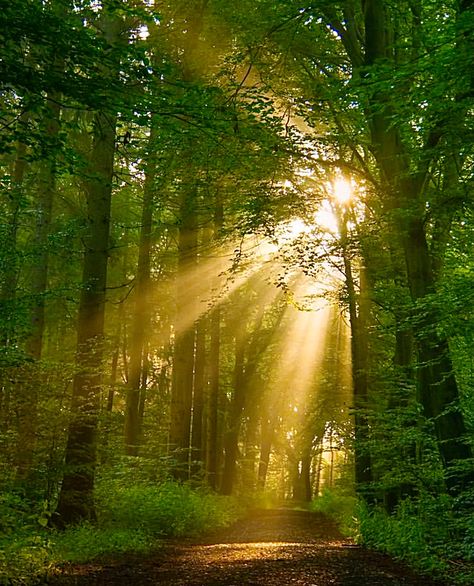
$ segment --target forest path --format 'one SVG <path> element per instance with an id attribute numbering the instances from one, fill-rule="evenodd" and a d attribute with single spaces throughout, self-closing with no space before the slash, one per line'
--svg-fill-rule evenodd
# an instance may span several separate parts
<path id="1" fill-rule="evenodd" d="M 441 586 L 441 583 L 416 575 L 404 566 L 385 555 L 358 547 L 342 537 L 332 520 L 321 514 L 295 510 L 280 509 L 254 512 L 250 517 L 199 541 L 172 541 L 154 557 L 143 559 L 125 559 L 110 565 L 93 565 L 71 568 L 73 574 L 54 580 L 54 584 L 89 586 L 95 585 L 140 586 L 156 584 L 206 586 L 288 586 L 292 585 L 313 586 Z"/>

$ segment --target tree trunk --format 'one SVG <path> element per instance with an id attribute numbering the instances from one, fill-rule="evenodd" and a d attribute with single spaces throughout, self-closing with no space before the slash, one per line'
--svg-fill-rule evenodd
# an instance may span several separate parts
<path id="1" fill-rule="evenodd" d="M 311 468 L 312 460 L 310 452 L 304 452 L 301 462 L 301 477 L 303 488 L 303 500 L 306 502 L 311 502 L 312 498 L 311 473 Z"/>
<path id="2" fill-rule="evenodd" d="M 218 486 L 218 473 L 220 456 L 219 423 L 220 368 L 221 316 L 221 311 L 218 301 L 212 309 L 209 317 L 210 339 L 209 372 L 209 395 L 208 410 L 206 463 L 207 465 L 207 482 L 212 489 L 216 490 Z M 214 210 L 214 241 L 218 242 L 219 232 L 222 228 L 224 217 L 223 206 L 217 191 Z"/>
<path id="3" fill-rule="evenodd" d="M 93 494 L 96 459 L 96 435 L 98 420 L 99 400 L 102 381 L 101 375 L 102 363 L 109 233 L 113 167 L 114 162 L 116 115 L 99 113 L 94 117 L 94 130 L 89 177 L 85 183 L 89 232 L 86 238 L 82 280 L 83 286 L 79 304 L 76 368 L 73 384 L 72 419 L 69 426 L 65 460 L 65 470 L 57 507 L 55 523 L 60 526 L 95 518 Z"/>
<path id="4" fill-rule="evenodd" d="M 193 476 L 201 477 L 204 463 L 203 450 L 203 428 L 204 406 L 206 375 L 205 367 L 206 363 L 206 332 L 205 328 L 207 321 L 205 318 L 201 318 L 197 324 L 196 333 L 196 347 L 193 403 L 192 426 L 192 470 Z"/>
<path id="5" fill-rule="evenodd" d="M 210 334 L 211 338 L 210 343 L 209 370 L 209 402 L 208 425 L 207 469 L 208 485 L 215 490 L 218 485 L 218 472 L 220 448 L 219 445 L 219 420 L 220 370 L 220 348 L 221 312 L 220 308 L 217 304 L 211 312 L 210 321 Z"/>
<path id="6" fill-rule="evenodd" d="M 187 279 L 183 278 L 192 273 L 197 261 L 198 228 L 196 218 L 196 187 L 182 194 L 180 209 L 181 223 L 179 229 L 177 290 L 177 313 L 175 337 L 171 405 L 171 422 L 169 438 L 169 450 L 175 461 L 173 473 L 176 479 L 185 480 L 189 477 L 190 441 L 191 435 L 191 417 L 195 352 L 195 326 L 193 322 L 190 326 L 186 323 L 188 314 L 194 310 L 196 300 L 190 297 L 189 287 L 186 287 Z"/>
<path id="7" fill-rule="evenodd" d="M 372 466 L 368 443 L 369 437 L 368 412 L 368 400 L 367 361 L 368 355 L 367 332 L 366 333 L 368 312 L 366 284 L 364 274 L 365 269 L 361 268 L 359 275 L 359 283 L 360 291 L 357 297 L 354 280 L 352 264 L 347 247 L 347 213 L 344 209 L 340 223 L 341 241 L 346 285 L 348 296 L 349 313 L 351 330 L 351 347 L 354 408 L 355 442 L 354 448 L 356 489 L 364 499 L 370 499 L 369 492 L 372 479 Z"/>
<path id="8" fill-rule="evenodd" d="M 146 341 L 149 334 L 150 320 L 150 304 L 149 300 L 151 276 L 150 272 L 151 262 L 153 220 L 154 184 L 156 169 L 155 160 L 150 160 L 147 167 L 143 195 L 143 203 L 140 228 L 138 260 L 134 290 L 135 303 L 130 344 L 129 372 L 127 388 L 126 410 L 124 432 L 126 455 L 133 456 L 138 456 L 141 433 L 140 402 L 140 392 L 143 367 L 146 360 Z M 149 144 L 154 145 L 156 133 L 153 126 L 149 138 Z"/>
<path id="9" fill-rule="evenodd" d="M 245 397 L 246 387 L 248 383 L 244 373 L 245 341 L 242 325 L 235 337 L 234 389 L 229 418 L 228 429 L 225 440 L 224 449 L 224 465 L 220 492 L 224 495 L 230 495 L 233 489 L 238 452 L 238 443 L 241 424 L 241 418 L 245 403 Z"/>
<path id="10" fill-rule="evenodd" d="M 261 438 L 260 453 L 258 471 L 258 480 L 257 485 L 259 489 L 263 490 L 265 487 L 271 451 L 275 433 L 274 427 L 276 422 L 270 414 L 264 421 L 262 417 L 261 430 Z"/>

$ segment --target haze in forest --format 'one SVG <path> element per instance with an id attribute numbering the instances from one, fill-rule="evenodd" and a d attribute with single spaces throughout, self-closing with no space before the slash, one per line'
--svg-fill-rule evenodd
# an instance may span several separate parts
<path id="1" fill-rule="evenodd" d="M 0 569 L 9 581 L 28 573 L 40 575 L 49 556 L 46 535 L 90 523 L 90 531 L 136 527 L 125 511 L 143 511 L 141 530 L 157 536 L 180 527 L 199 533 L 206 521 L 180 522 L 177 518 L 213 510 L 212 524 L 226 523 L 253 506 L 297 506 L 328 510 L 340 518 L 355 540 L 407 559 L 425 571 L 445 573 L 454 563 L 467 584 L 472 574 L 474 464 L 472 454 L 474 414 L 473 321 L 473 180 L 474 10 L 471 1 L 345 0 L 338 2 L 183 0 L 45 0 L 41 2 L 13 0 L 0 9 L 1 56 L 0 61 L 0 479 L 4 496 L 0 497 Z M 11 548 L 19 542 L 24 561 L 10 568 Z M 41 531 L 38 556 L 32 555 L 37 531 Z"/>

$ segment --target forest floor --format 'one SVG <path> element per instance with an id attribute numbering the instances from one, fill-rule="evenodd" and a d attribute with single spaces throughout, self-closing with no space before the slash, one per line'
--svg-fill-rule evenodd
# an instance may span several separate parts
<path id="1" fill-rule="evenodd" d="M 228 528 L 198 540 L 169 541 L 151 557 L 127 557 L 117 560 L 63 568 L 62 572 L 48 582 L 57 586 L 91 586 L 96 585 L 141 586 L 157 584 L 207 586 L 250 586 L 254 585 L 277 586 L 443 586 L 443 584 L 415 574 L 405 566 L 385 555 L 359 547 L 343 537 L 332 520 L 321 514 L 294 510 L 279 509 L 256 511 L 249 517 Z"/>

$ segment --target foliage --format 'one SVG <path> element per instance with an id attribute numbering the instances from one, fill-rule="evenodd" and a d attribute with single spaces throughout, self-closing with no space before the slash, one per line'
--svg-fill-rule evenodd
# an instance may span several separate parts
<path id="1" fill-rule="evenodd" d="M 45 573 L 52 563 L 51 537 L 44 531 L 44 526 L 47 521 L 44 504 L 40 510 L 34 510 L 29 502 L 19 494 L 5 491 L 0 497 L 0 584 L 28 584 Z"/>
<path id="2" fill-rule="evenodd" d="M 64 563 L 82 563 L 107 556 L 115 556 L 127 553 L 146 553 L 159 546 L 161 537 L 196 535 L 228 524 L 244 513 L 244 507 L 231 497 L 220 497 L 207 491 L 171 482 L 156 485 L 143 481 L 133 485 L 126 481 L 109 478 L 99 483 L 96 496 L 99 515 L 98 524 L 84 523 L 69 528 L 62 532 L 53 531 L 46 528 L 48 517 L 46 510 L 36 510 L 24 499 L 12 493 L 7 493 L 0 499 L 0 518 L 3 522 L 0 543 L 0 584 L 33 584 Z"/>
<path id="3" fill-rule="evenodd" d="M 51 555 L 56 565 L 60 565 L 64 563 L 83 563 L 105 557 L 115 557 L 123 554 L 132 553 L 137 554 L 146 553 L 160 546 L 145 529 L 121 528 L 101 528 L 87 523 L 69 528 L 66 532 L 53 536 L 53 543 Z"/>
<path id="4" fill-rule="evenodd" d="M 203 489 L 193 489 L 188 485 L 170 481 L 157 485 L 138 483 L 134 485 L 117 483 L 113 481 L 102 481 L 97 488 L 99 524 L 104 527 L 137 528 L 154 537 L 191 535 L 226 525 L 237 516 L 239 509 L 235 500 L 217 496 Z"/>
<path id="5" fill-rule="evenodd" d="M 325 489 L 320 496 L 311 502 L 311 510 L 323 513 L 334 519 L 337 523 L 340 529 L 343 534 L 352 537 L 357 536 L 358 526 L 356 515 L 357 498 L 353 495 L 347 493 L 347 491 L 335 488 L 336 489 Z"/>
<path id="6" fill-rule="evenodd" d="M 189 372 L 181 403 L 189 420 L 180 473 L 198 487 L 222 476 L 226 435 L 235 432 L 235 488 L 248 506 L 314 492 L 331 485 L 311 506 L 335 517 L 345 531 L 359 532 L 364 542 L 409 560 L 424 570 L 441 570 L 473 559 L 474 524 L 454 513 L 448 491 L 468 503 L 471 453 L 474 424 L 473 217 L 472 211 L 473 149 L 473 2 L 387 0 L 299 3 L 294 0 L 134 2 L 126 0 L 12 1 L 1 10 L 0 111 L 0 452 L 2 571 L 20 584 L 57 560 L 85 560 L 114 552 L 145 551 L 158 537 L 191 534 L 227 523 L 240 512 L 234 500 L 219 498 L 205 489 L 171 482 L 170 430 L 187 418 L 172 416 L 178 373 Z M 96 365 L 102 380 L 91 390 L 99 437 L 88 445 L 98 478 L 96 497 L 99 527 L 84 523 L 59 535 L 41 529 L 62 485 L 74 377 L 78 303 L 91 284 L 80 285 L 89 216 L 83 192 L 96 176 L 89 158 L 99 112 L 118 121 L 110 145 L 113 198 L 110 241 L 99 247 L 108 257 L 104 362 Z M 330 430 L 330 455 L 352 452 L 370 459 L 369 491 L 376 508 L 361 507 L 360 524 L 354 528 L 354 497 L 340 489 L 341 470 L 321 475 Z M 353 310 L 352 339 L 366 340 L 367 360 L 354 368 L 359 379 L 366 377 L 367 406 L 355 402 L 350 379 L 350 338 L 344 324 L 348 307 Z M 313 297 L 330 297 L 336 306 L 324 337 L 322 322 L 303 319 Z M 331 181 L 342 172 L 352 177 L 355 200 L 347 209 L 331 200 Z M 139 457 L 124 458 L 124 423 L 132 413 Z M 447 419 L 462 456 L 446 470 L 453 438 L 441 435 Z M 176 352 L 181 326 L 191 341 L 186 357 Z M 351 412 L 355 404 L 366 429 L 361 442 Z M 344 486 L 352 484 L 353 456 L 346 457 Z M 204 439 L 190 457 L 189 437 Z M 333 217 L 332 227 L 318 223 L 321 212 Z M 209 470 L 213 454 L 221 470 Z M 268 490 L 249 498 L 257 485 Z M 134 369 L 139 388 L 130 389 Z M 292 226 L 303 229 L 293 240 Z M 240 390 L 246 405 L 236 403 Z M 278 253 L 263 251 L 271 243 Z"/>
<path id="7" fill-rule="evenodd" d="M 424 573 L 438 575 L 449 579 L 451 584 L 471 584 L 474 577 L 473 555 L 474 547 L 474 538 L 472 517 L 464 512 L 458 514 L 454 512 L 452 499 L 445 495 L 425 494 L 419 497 L 404 500 L 399 506 L 395 514 L 391 516 L 381 509 L 369 507 L 363 503 L 358 504 L 357 510 L 359 541 L 366 546 L 380 550 L 400 559 L 407 561 L 411 566 Z"/>

